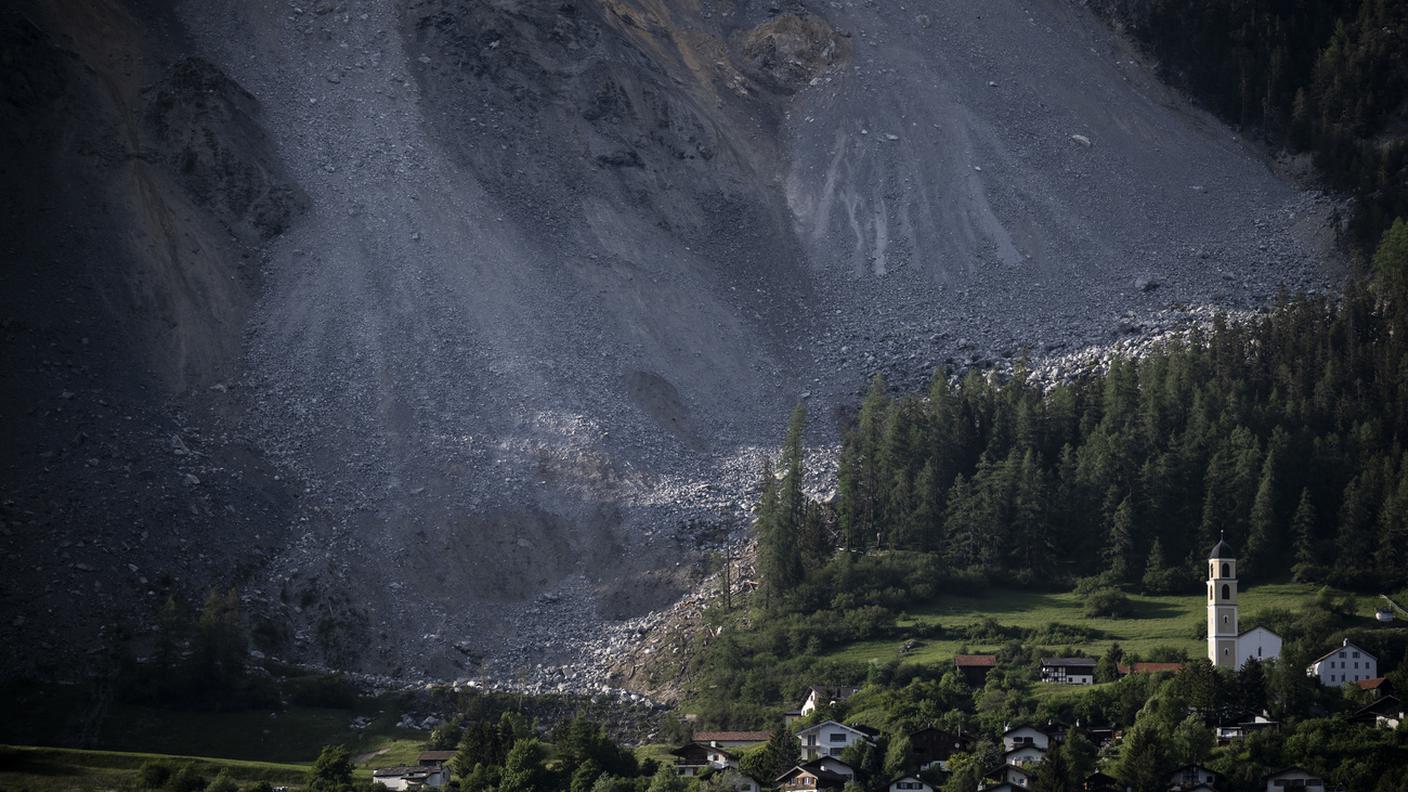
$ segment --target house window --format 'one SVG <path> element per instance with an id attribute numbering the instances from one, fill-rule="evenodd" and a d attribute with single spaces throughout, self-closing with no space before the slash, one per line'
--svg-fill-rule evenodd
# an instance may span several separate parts
<path id="1" fill-rule="evenodd" d="M 1358 651 L 1354 651 L 1352 654 L 1353 659 L 1354 658 L 1358 658 L 1360 657 L 1360 653 Z"/>
<path id="2" fill-rule="evenodd" d="M 843 733 L 833 733 L 828 736 L 831 743 L 843 743 L 847 740 L 847 735 Z"/>
<path id="3" fill-rule="evenodd" d="M 1346 653 L 1344 651 L 1340 651 L 1338 654 L 1339 659 L 1340 658 L 1344 658 L 1346 657 Z"/>

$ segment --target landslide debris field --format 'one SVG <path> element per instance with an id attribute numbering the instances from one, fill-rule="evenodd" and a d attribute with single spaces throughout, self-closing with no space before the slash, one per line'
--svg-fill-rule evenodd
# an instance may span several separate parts
<path id="1" fill-rule="evenodd" d="M 1335 204 L 1280 177 L 1263 152 L 1159 84 L 1134 51 L 1073 0 L 791 3 L 712 0 L 224 0 L 169 4 L 146 0 L 25 0 L 0 14 L 5 69 L 0 79 L 5 341 L 2 668 L 25 674 L 120 638 L 142 653 L 150 615 L 169 594 L 193 602 L 210 587 L 237 585 L 265 652 L 400 677 L 533 674 L 575 686 L 600 680 L 589 652 L 633 639 L 602 628 L 669 605 L 696 574 L 700 553 L 743 525 L 761 452 L 776 444 L 789 407 L 808 401 L 816 445 L 833 442 L 840 418 L 873 371 L 912 383 L 937 365 L 990 364 L 1021 353 L 1061 353 L 1167 327 L 1203 307 L 1265 305 L 1279 288 L 1332 289 L 1341 271 L 1331 245 Z"/>

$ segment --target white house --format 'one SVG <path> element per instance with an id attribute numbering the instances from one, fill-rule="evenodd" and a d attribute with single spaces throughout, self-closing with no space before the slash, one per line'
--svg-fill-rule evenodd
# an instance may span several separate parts
<path id="1" fill-rule="evenodd" d="M 1003 756 L 1003 762 L 1008 765 L 1025 766 L 1034 765 L 1043 761 L 1046 752 L 1034 745 L 1024 745 L 1005 752 Z"/>
<path id="2" fill-rule="evenodd" d="M 801 745 L 801 752 L 804 762 L 823 757 L 839 757 L 847 747 L 860 743 L 874 743 L 869 735 L 860 729 L 833 721 L 826 721 L 799 731 L 797 736 Z"/>
<path id="3" fill-rule="evenodd" d="M 1086 685 L 1093 684 L 1097 662 L 1096 658 L 1080 657 L 1070 657 L 1066 658 L 1041 658 L 1040 681 L 1048 683 Z"/>
<path id="4" fill-rule="evenodd" d="M 446 771 L 441 767 L 422 765 L 402 766 L 374 769 L 372 774 L 374 782 L 384 785 L 388 790 L 418 790 L 428 788 L 440 788 L 446 785 Z"/>
<path id="5" fill-rule="evenodd" d="M 1285 769 L 1266 777 L 1266 792 L 1281 792 L 1288 789 L 1297 790 L 1305 790 L 1305 792 L 1325 792 L 1325 783 L 1323 779 L 1315 776 L 1300 768 L 1294 767 Z"/>
<path id="6" fill-rule="evenodd" d="M 839 687 L 818 687 L 814 686 L 809 689 L 806 697 L 798 710 L 799 715 L 804 718 L 808 716 L 820 706 L 844 702 L 857 692 L 857 688 Z"/>
<path id="7" fill-rule="evenodd" d="M 1345 639 L 1343 645 L 1329 652 L 1312 662 L 1307 669 L 1307 675 L 1317 678 L 1323 686 L 1335 686 L 1370 679 L 1378 676 L 1376 658 L 1361 648 Z"/>
<path id="8" fill-rule="evenodd" d="M 1282 639 L 1275 633 L 1263 627 L 1257 627 L 1238 636 L 1236 640 L 1237 658 L 1237 668 L 1241 668 L 1250 660 L 1256 660 L 1262 662 L 1279 658 L 1282 646 Z"/>
<path id="9" fill-rule="evenodd" d="M 934 788 L 926 782 L 914 776 L 905 776 L 894 780 L 888 786 L 889 792 L 934 792 Z"/>
<path id="10" fill-rule="evenodd" d="M 1214 786 L 1219 775 L 1208 768 L 1194 764 L 1183 766 L 1170 774 L 1168 782 L 1170 786 L 1183 790 L 1191 790 L 1199 786 Z"/>
<path id="11" fill-rule="evenodd" d="M 997 785 L 1008 784 L 1017 788 L 1030 788 L 1034 779 L 1034 775 L 1022 767 L 1014 765 L 1007 765 L 993 772 L 987 779 L 992 781 Z"/>
<path id="12" fill-rule="evenodd" d="M 1050 746 L 1050 736 L 1044 731 L 1033 726 L 1024 724 L 1008 729 L 1002 736 L 1004 750 L 1009 752 L 1022 746 L 1032 746 L 1042 751 L 1048 750 Z"/>

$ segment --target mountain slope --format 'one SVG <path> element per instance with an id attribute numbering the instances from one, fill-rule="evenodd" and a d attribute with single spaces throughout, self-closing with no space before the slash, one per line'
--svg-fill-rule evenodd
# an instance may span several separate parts
<path id="1" fill-rule="evenodd" d="M 781 416 L 800 398 L 825 417 L 842 413 L 855 395 L 843 384 L 884 368 L 902 379 L 926 376 L 928 368 L 1107 340 L 1124 328 L 1178 319 L 1177 305 L 1261 303 L 1281 284 L 1321 287 L 1337 274 L 1327 241 L 1331 205 L 1290 186 L 1227 130 L 1168 92 L 1083 8 L 1063 1 L 918 4 L 899 11 L 878 3 L 797 4 L 679 0 L 316 2 L 185 3 L 151 60 L 199 57 L 258 102 L 256 125 L 288 187 L 290 217 L 264 242 L 257 301 L 217 338 L 242 342 L 239 376 L 212 407 L 206 382 L 176 383 L 163 393 L 201 425 L 274 465 L 285 512 L 267 515 L 270 552 L 244 580 L 250 610 L 295 627 L 265 636 L 268 650 L 396 673 L 471 674 L 485 655 L 493 671 L 571 660 L 601 622 L 660 608 L 681 591 L 701 547 L 742 522 L 746 488 Z M 213 223 L 239 206 L 259 217 L 258 202 L 220 200 L 200 206 Z M 154 29 L 162 18 L 139 3 L 127 12 Z M 191 540 L 221 535 L 220 526 L 191 527 Z M 151 313 L 134 305 L 114 322 Z"/>

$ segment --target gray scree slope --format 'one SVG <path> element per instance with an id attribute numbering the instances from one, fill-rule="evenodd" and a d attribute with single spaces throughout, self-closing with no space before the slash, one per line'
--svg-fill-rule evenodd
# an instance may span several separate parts
<path id="1" fill-rule="evenodd" d="M 281 653 L 371 670 L 442 675 L 497 673 L 575 660 L 603 623 L 658 609 L 681 591 L 698 547 L 741 525 L 761 452 L 775 443 L 790 405 L 807 398 L 821 444 L 872 371 L 910 382 L 932 369 L 1109 341 L 1120 331 L 1168 320 L 1170 306 L 1264 304 L 1280 285 L 1320 289 L 1337 274 L 1327 241 L 1331 204 L 1286 183 L 1230 131 L 1171 94 L 1081 5 L 1063 0 L 783 3 L 688 0 L 316 0 L 225 0 L 181 3 L 153 50 L 196 53 L 260 104 L 250 115 L 269 144 L 270 173 L 287 174 L 291 220 L 258 248 L 261 265 L 222 390 L 188 384 L 162 390 L 218 457 L 246 448 L 258 470 L 227 484 L 231 500 L 253 488 L 274 504 L 257 540 L 213 516 L 195 529 L 261 548 L 241 582 L 250 609 L 294 628 L 270 637 Z"/>

